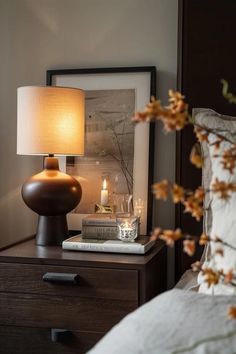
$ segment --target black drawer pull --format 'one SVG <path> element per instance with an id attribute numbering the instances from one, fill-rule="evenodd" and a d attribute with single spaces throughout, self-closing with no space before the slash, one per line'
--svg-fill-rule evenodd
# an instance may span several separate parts
<path id="1" fill-rule="evenodd" d="M 70 338 L 72 334 L 69 330 L 64 329 L 60 329 L 52 328 L 51 331 L 51 341 L 55 343 L 61 342 L 59 343 L 66 342 L 70 339 Z"/>
<path id="2" fill-rule="evenodd" d="M 43 275 L 43 281 L 55 283 L 63 283 L 78 284 L 79 280 L 79 275 L 71 273 L 56 273 L 48 272 Z"/>

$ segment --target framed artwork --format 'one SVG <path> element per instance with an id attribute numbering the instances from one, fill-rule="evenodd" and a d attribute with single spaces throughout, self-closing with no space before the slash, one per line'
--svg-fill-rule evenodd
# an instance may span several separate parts
<path id="1" fill-rule="evenodd" d="M 81 230 L 83 216 L 93 213 L 104 205 L 109 205 L 111 210 L 119 212 L 133 211 L 141 217 L 140 234 L 146 234 L 151 230 L 152 210 L 152 203 L 151 186 L 153 182 L 154 146 L 154 125 L 146 123 L 134 124 L 131 119 L 135 112 L 143 109 L 152 96 L 156 96 L 156 68 L 152 66 L 145 67 L 134 67 L 50 70 L 47 71 L 47 85 L 79 88 L 85 90 L 85 109 L 86 113 L 85 134 L 85 155 L 81 157 L 70 157 L 60 158 L 60 168 L 79 180 L 82 188 L 82 198 L 77 208 L 68 214 L 69 230 Z"/>

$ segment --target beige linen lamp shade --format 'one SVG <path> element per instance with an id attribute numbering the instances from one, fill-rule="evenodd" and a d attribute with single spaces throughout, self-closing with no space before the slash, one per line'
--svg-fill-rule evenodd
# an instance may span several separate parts
<path id="1" fill-rule="evenodd" d="M 17 97 L 17 154 L 22 155 L 46 155 L 50 154 L 61 155 L 84 155 L 84 124 L 85 126 L 84 109 L 85 95 L 83 90 L 73 88 L 55 87 L 49 87 L 27 86 L 18 88 Z"/>
<path id="2" fill-rule="evenodd" d="M 31 86 L 18 88 L 17 101 L 17 154 L 24 155 L 48 155 L 44 160 L 44 169 L 39 173 L 27 179 L 22 187 L 22 196 L 24 201 L 28 207 L 39 215 L 38 224 L 36 234 L 36 244 L 41 246 L 56 245 L 61 245 L 64 239 L 69 236 L 66 214 L 74 209 L 80 201 L 82 194 L 82 190 L 79 181 L 71 176 L 60 171 L 58 160 L 54 155 L 83 155 L 84 151 L 84 130 L 85 120 L 84 115 L 85 98 L 84 91 L 79 89 L 59 87 L 38 87 Z"/>

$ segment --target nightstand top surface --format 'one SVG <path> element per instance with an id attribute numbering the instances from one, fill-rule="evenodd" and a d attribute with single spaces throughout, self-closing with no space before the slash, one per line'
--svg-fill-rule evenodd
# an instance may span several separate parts
<path id="1" fill-rule="evenodd" d="M 141 268 L 151 261 L 162 249 L 164 246 L 162 242 L 157 242 L 155 246 L 144 255 L 125 254 L 103 253 L 73 251 L 65 251 L 59 246 L 50 246 L 44 247 L 35 245 L 35 240 L 31 239 L 9 247 L 0 251 L 0 262 L 43 264 L 78 265 L 90 266 L 94 265 L 102 267 L 109 265 L 122 267 L 122 263 L 126 268 L 139 267 Z"/>

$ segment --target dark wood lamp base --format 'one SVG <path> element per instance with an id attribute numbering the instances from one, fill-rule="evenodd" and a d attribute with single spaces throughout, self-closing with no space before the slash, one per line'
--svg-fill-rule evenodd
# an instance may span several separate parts
<path id="1" fill-rule="evenodd" d="M 69 237 L 68 225 L 67 224 L 66 215 L 62 215 L 58 216 L 39 216 L 36 237 L 36 244 L 40 246 L 61 245 L 64 240 L 68 237 Z"/>
<path id="2" fill-rule="evenodd" d="M 22 188 L 22 197 L 27 206 L 39 215 L 38 227 L 36 235 L 36 244 L 42 246 L 57 245 L 61 245 L 63 240 L 68 237 L 68 229 L 66 217 L 66 214 L 75 208 L 78 204 L 81 198 L 82 194 L 81 186 L 76 179 L 64 173 L 60 172 L 59 168 L 58 159 L 54 157 L 46 157 L 44 161 L 44 170 L 38 174 L 29 178 L 24 184 Z"/>

